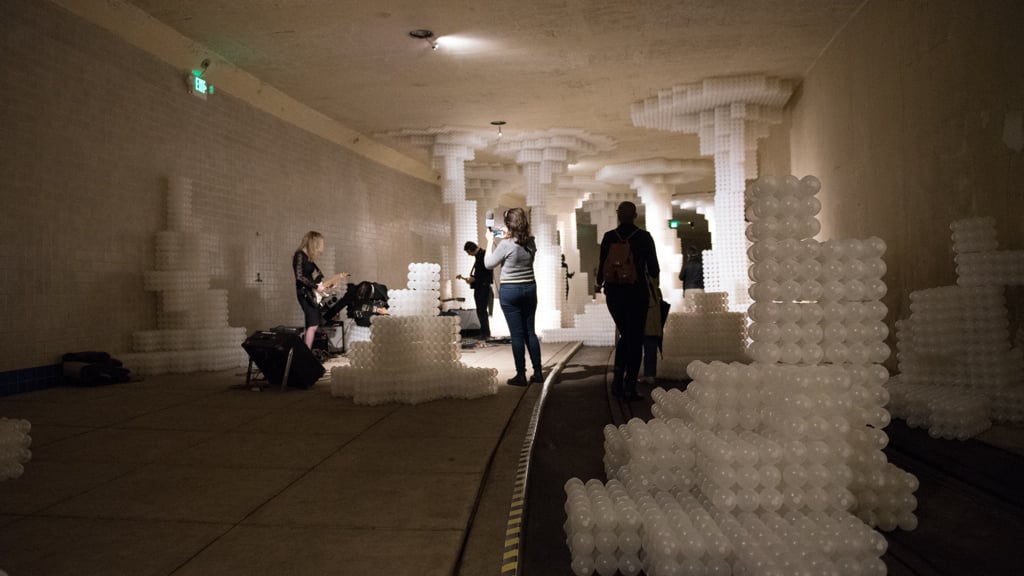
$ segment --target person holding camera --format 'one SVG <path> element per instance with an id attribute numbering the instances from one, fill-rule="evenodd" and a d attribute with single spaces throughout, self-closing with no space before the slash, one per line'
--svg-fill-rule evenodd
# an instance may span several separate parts
<path id="1" fill-rule="evenodd" d="M 492 285 L 493 281 L 493 271 L 485 266 L 484 262 L 486 251 L 482 249 L 475 243 L 471 241 L 467 241 L 464 246 L 464 250 L 469 256 L 474 257 L 474 264 L 468 277 L 460 277 L 467 281 L 473 289 L 476 312 L 480 326 L 480 338 L 485 341 L 490 338 L 489 317 L 489 310 L 493 297 Z"/>
<path id="2" fill-rule="evenodd" d="M 535 317 L 538 300 L 533 265 L 537 249 L 526 213 L 522 208 L 511 208 L 504 213 L 504 229 L 496 228 L 488 236 L 484 259 L 485 267 L 491 270 L 502 264 L 500 277 L 499 302 L 506 319 L 510 332 L 516 375 L 507 381 L 508 385 L 525 386 L 530 382 L 543 383 L 540 343 L 535 331 Z M 533 368 L 531 379 L 526 378 L 525 356 L 528 351 Z M 494 246 L 495 238 L 504 238 L 498 245 Z"/>

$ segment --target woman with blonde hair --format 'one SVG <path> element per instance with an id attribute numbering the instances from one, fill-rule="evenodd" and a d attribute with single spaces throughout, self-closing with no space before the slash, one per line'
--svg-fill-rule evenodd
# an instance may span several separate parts
<path id="1" fill-rule="evenodd" d="M 509 327 L 516 372 L 515 376 L 506 382 L 510 385 L 525 386 L 530 382 L 543 383 L 540 345 L 535 330 L 535 315 L 537 307 L 537 290 L 533 267 L 537 247 L 530 230 L 530 225 L 525 211 L 519 207 L 506 210 L 504 217 L 505 228 L 498 228 L 488 235 L 484 261 L 486 268 L 492 269 L 502 264 L 500 277 L 499 302 Z M 526 376 L 525 357 L 528 351 L 534 372 L 528 382 Z M 495 249 L 494 242 L 496 236 L 504 238 Z"/>
<path id="2" fill-rule="evenodd" d="M 323 274 L 315 261 L 324 252 L 324 238 L 319 232 L 310 231 L 305 234 L 299 247 L 293 255 L 292 267 L 295 278 L 297 299 L 304 316 L 304 331 L 303 336 L 305 344 L 312 349 L 316 332 L 322 320 L 321 311 L 317 302 L 317 294 L 321 294 L 326 290 L 333 288 L 348 275 L 343 272 L 328 280 L 324 280 Z"/>

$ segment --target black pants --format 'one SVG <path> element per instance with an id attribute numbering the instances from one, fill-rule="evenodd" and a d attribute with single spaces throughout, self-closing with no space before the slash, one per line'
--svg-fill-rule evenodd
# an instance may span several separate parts
<path id="1" fill-rule="evenodd" d="M 646 285 L 641 283 L 627 285 L 609 284 L 604 285 L 607 307 L 620 334 L 615 351 L 615 370 L 614 375 L 616 383 L 623 382 L 627 394 L 635 393 L 643 355 L 643 342 L 648 302 L 648 290 Z"/>
<path id="2" fill-rule="evenodd" d="M 491 284 L 474 282 L 473 288 L 476 311 L 480 327 L 480 334 L 482 338 L 490 338 L 489 317 L 489 307 L 493 300 L 493 293 Z"/>

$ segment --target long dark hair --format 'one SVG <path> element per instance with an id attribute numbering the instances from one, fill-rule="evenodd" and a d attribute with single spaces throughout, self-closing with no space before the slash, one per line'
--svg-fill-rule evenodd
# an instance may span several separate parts
<path id="1" fill-rule="evenodd" d="M 504 222 L 511 238 L 515 240 L 517 244 L 533 252 L 536 248 L 534 237 L 531 234 L 531 229 L 529 221 L 525 211 L 521 208 L 513 208 L 506 211 L 504 215 Z"/>

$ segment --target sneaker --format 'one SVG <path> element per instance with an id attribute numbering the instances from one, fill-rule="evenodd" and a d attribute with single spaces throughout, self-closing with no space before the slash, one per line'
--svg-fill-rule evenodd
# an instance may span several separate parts
<path id="1" fill-rule="evenodd" d="M 514 377 L 507 380 L 507 384 L 513 386 L 527 386 L 528 382 L 525 377 L 525 375 L 519 374 Z"/>
<path id="2" fill-rule="evenodd" d="M 546 380 L 545 379 L 542 373 L 536 372 L 531 376 L 530 381 L 532 383 L 542 383 Z"/>

